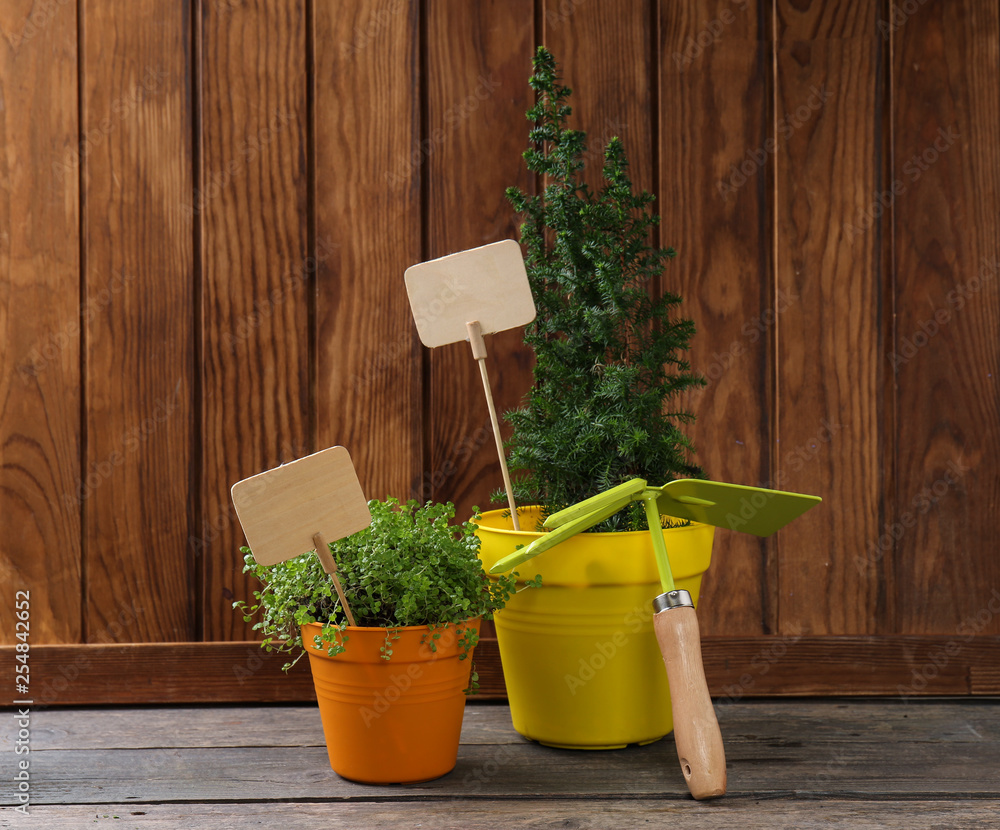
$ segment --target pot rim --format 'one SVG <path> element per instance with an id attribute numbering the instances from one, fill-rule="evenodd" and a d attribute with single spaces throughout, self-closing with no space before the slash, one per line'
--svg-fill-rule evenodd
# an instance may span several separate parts
<path id="1" fill-rule="evenodd" d="M 653 550 L 650 532 L 646 529 L 635 531 L 581 533 L 546 551 L 540 556 L 518 566 L 518 581 L 524 581 L 536 573 L 542 576 L 544 586 L 584 587 L 619 586 L 642 584 L 659 586 L 661 581 Z M 715 528 L 707 524 L 694 522 L 685 526 L 665 529 L 668 555 L 674 580 L 698 578 L 709 569 Z M 544 535 L 536 531 L 513 531 L 509 517 L 503 518 L 506 508 L 481 513 L 477 531 L 481 543 L 479 557 L 486 571 L 503 557 L 513 552 L 518 544 L 525 544 Z M 538 505 L 520 507 L 517 512 L 527 518 L 538 513 Z M 497 527 L 491 522 L 501 522 L 507 527 Z"/>
<path id="2" fill-rule="evenodd" d="M 307 623 L 300 626 L 303 649 L 310 658 L 319 658 L 349 663 L 372 663 L 389 665 L 410 662 L 433 661 L 454 656 L 458 657 L 462 652 L 460 647 L 464 632 L 471 630 L 479 634 L 482 618 L 477 617 L 458 624 L 452 623 L 430 630 L 427 625 L 409 626 L 393 629 L 374 627 L 347 626 L 343 632 L 348 642 L 343 644 L 347 650 L 336 655 L 329 655 L 325 647 L 315 645 L 314 638 L 322 634 L 322 623 Z M 390 631 L 398 631 L 400 636 L 391 638 L 392 658 L 386 661 L 381 655 L 381 649 Z M 432 631 L 449 631 L 454 632 L 438 641 L 434 649 L 430 648 L 429 640 Z M 471 656 L 473 648 L 467 653 Z"/>
<path id="3" fill-rule="evenodd" d="M 479 522 L 473 517 L 472 521 L 480 527 L 485 527 L 488 531 L 519 537 L 523 536 L 537 538 L 551 531 L 521 530 L 517 531 L 512 528 L 499 527 L 492 524 L 484 524 Z M 648 529 L 629 531 L 585 531 L 587 538 L 612 538 L 624 536 L 631 534 L 649 534 Z M 528 518 L 541 513 L 541 505 L 522 505 L 517 507 L 517 513 L 519 518 L 523 516 Z M 691 530 L 710 526 L 702 523 L 692 520 L 683 525 L 663 528 L 664 532 Z M 493 510 L 480 512 L 479 516 L 483 518 L 497 518 L 503 521 L 503 513 L 509 513 L 509 508 L 499 508 Z"/>
<path id="4" fill-rule="evenodd" d="M 417 625 L 389 627 L 369 626 L 345 626 L 344 631 L 349 632 L 382 632 L 393 631 L 402 632 L 435 630 L 431 627 L 444 628 L 455 626 L 472 627 L 473 623 L 482 619 L 481 617 L 473 617 L 458 622 L 430 623 Z M 320 622 L 302 623 L 301 628 L 316 626 L 323 628 L 327 623 Z"/>

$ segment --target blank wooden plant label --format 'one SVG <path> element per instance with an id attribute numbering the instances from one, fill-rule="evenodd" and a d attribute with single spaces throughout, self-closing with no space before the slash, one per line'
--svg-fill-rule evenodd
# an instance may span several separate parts
<path id="1" fill-rule="evenodd" d="M 494 243 L 414 265 L 406 270 L 404 277 L 407 292 L 421 342 L 430 348 L 469 339 L 467 323 L 479 321 L 482 334 L 496 333 L 532 322 L 536 312 L 520 247 L 513 239 Z"/>
<path id="2" fill-rule="evenodd" d="M 354 465 L 346 448 L 335 446 L 243 480 L 233 485 L 231 493 L 238 517 L 256 561 L 262 565 L 271 565 L 294 557 L 314 549 L 313 535 L 320 533 L 331 542 L 361 530 L 370 524 L 371 516 Z"/>

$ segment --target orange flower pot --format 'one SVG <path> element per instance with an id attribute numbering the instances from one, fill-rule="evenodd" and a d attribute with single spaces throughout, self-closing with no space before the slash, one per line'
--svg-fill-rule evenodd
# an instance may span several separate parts
<path id="1" fill-rule="evenodd" d="M 338 775 L 354 781 L 377 784 L 410 783 L 435 779 L 451 771 L 456 763 L 472 658 L 460 659 L 459 633 L 466 629 L 479 630 L 479 619 L 441 628 L 435 651 L 430 650 L 428 626 L 401 627 L 398 640 L 392 640 L 392 660 L 382 660 L 380 649 L 385 644 L 385 628 L 347 627 L 346 652 L 330 658 L 325 649 L 316 649 L 313 643 L 322 626 L 314 623 L 302 627 L 302 635 L 311 666 L 331 766 Z"/>

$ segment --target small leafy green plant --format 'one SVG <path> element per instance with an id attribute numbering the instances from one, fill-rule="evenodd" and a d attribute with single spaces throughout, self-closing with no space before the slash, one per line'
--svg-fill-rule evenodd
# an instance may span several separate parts
<path id="1" fill-rule="evenodd" d="M 658 485 L 679 477 L 701 477 L 701 469 L 688 459 L 693 447 L 680 426 L 694 420 L 694 415 L 677 407 L 676 399 L 685 389 L 706 383 L 683 357 L 695 330 L 693 321 L 675 317 L 681 298 L 670 292 L 656 293 L 654 280 L 674 254 L 673 249 L 651 246 L 651 230 L 660 220 L 650 209 L 654 197 L 646 192 L 634 193 L 621 140 L 613 137 L 604 153 L 604 186 L 595 194 L 582 179 L 587 135 L 567 127 L 569 88 L 561 85 L 554 57 L 543 47 L 538 47 L 530 83 L 538 99 L 526 115 L 533 124 L 524 156 L 529 170 L 541 177 L 542 191 L 534 196 L 512 186 L 506 195 L 522 217 L 521 240 L 526 249 L 526 267 L 537 309 L 536 320 L 526 328 L 525 341 L 535 352 L 534 382 L 522 407 L 505 415 L 513 428 L 509 458 L 518 502 L 540 504 L 545 516 L 638 476 Z M 646 525 L 641 503 L 634 504 L 593 528 L 602 531 L 643 529 Z"/>
<path id="2" fill-rule="evenodd" d="M 462 623 L 478 617 L 491 618 L 515 592 L 515 575 L 491 579 L 485 574 L 477 555 L 479 543 L 474 522 L 451 525 L 455 509 L 451 503 L 418 505 L 415 500 L 402 504 L 390 497 L 384 501 L 372 500 L 368 504 L 372 519 L 369 527 L 329 545 L 357 626 L 387 629 L 381 656 L 388 661 L 392 655 L 392 642 L 401 627 L 427 625 L 426 641 L 432 650 L 445 627 L 457 626 L 461 659 L 465 659 L 478 640 L 476 631 Z M 251 573 L 265 585 L 253 594 L 254 604 L 238 601 L 233 604 L 247 622 L 260 615 L 253 628 L 264 633 L 263 648 L 297 655 L 283 667 L 287 670 L 305 653 L 299 627 L 308 623 L 321 623 L 323 632 L 314 639 L 316 647 L 325 647 L 331 656 L 344 652 L 350 636 L 345 613 L 330 579 L 312 552 L 269 566 L 258 565 L 248 547 L 243 547 L 245 573 Z"/>

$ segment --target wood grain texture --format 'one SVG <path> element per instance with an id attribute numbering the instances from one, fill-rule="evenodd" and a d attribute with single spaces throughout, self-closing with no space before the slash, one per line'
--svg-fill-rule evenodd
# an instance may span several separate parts
<path id="1" fill-rule="evenodd" d="M 315 58 L 316 238 L 331 250 L 319 267 L 316 301 L 318 380 L 316 401 L 319 447 L 341 444 L 351 452 L 366 497 L 384 499 L 388 494 L 405 500 L 422 464 L 421 365 L 419 347 L 404 288 L 404 269 L 420 260 L 422 158 L 425 151 L 420 138 L 419 5 L 417 0 L 365 0 L 347 5 L 326 0 L 315 3 Z"/>
<path id="2" fill-rule="evenodd" d="M 656 40 L 652 28 L 652 4 L 647 0 L 600 0 L 596 2 L 562 2 L 558 0 L 541 0 L 542 31 L 539 39 L 553 54 L 561 70 L 563 82 L 572 89 L 570 127 L 586 131 L 588 135 L 584 180 L 595 190 L 603 186 L 604 150 L 611 138 L 618 136 L 622 141 L 630 164 L 629 173 L 636 189 L 656 193 L 658 186 L 654 176 L 653 121 L 656 102 L 653 83 Z"/>
<path id="3" fill-rule="evenodd" d="M 154 710 L 151 729 L 162 741 L 154 745 L 140 738 L 149 709 L 76 711 L 74 724 L 32 757 L 32 806 L 90 804 L 100 820 L 107 804 L 130 804 L 130 812 L 165 802 L 179 809 L 225 801 L 227 809 L 253 803 L 266 812 L 292 800 L 302 810 L 338 803 L 401 810 L 418 803 L 425 823 L 441 815 L 457 815 L 477 804 L 502 811 L 512 806 L 575 801 L 582 819 L 611 806 L 657 800 L 660 815 L 674 815 L 684 826 L 706 813 L 690 802 L 680 771 L 673 769 L 675 749 L 671 739 L 613 752 L 567 752 L 525 741 L 513 731 L 507 706 L 468 706 L 455 770 L 441 779 L 408 786 L 359 785 L 339 778 L 329 768 L 315 708 L 285 707 L 259 710 L 261 723 L 246 726 L 246 737 L 238 735 L 255 710 L 214 709 L 215 723 L 184 710 L 169 710 L 179 728 L 170 734 Z M 997 707 L 993 704 L 928 702 L 910 705 L 888 701 L 785 701 L 736 704 L 720 709 L 720 724 L 729 741 L 730 797 L 712 803 L 710 812 L 742 809 L 744 822 L 754 822 L 762 803 L 785 804 L 801 826 L 829 826 L 824 804 L 845 799 L 867 805 L 869 815 L 885 818 L 900 798 L 912 803 L 980 801 L 995 804 L 998 799 Z M 43 733 L 60 731 L 61 713 L 39 712 L 32 716 L 33 727 Z M 122 734 L 117 741 L 93 740 L 114 728 Z M 188 714 L 199 721 L 194 727 L 184 725 Z M 803 799 L 812 799 L 813 811 L 807 811 Z M 286 720 L 293 723 L 290 735 L 284 728 Z"/>
<path id="4" fill-rule="evenodd" d="M 323 746 L 324 742 L 319 709 L 314 703 L 305 705 L 280 705 L 160 707 L 115 707 L 104 710 L 100 719 L 101 729 L 93 731 L 94 719 L 83 716 L 78 709 L 51 709 L 46 711 L 32 731 L 32 751 L 55 751 L 73 749 L 130 750 L 163 747 L 217 747 L 278 745 L 287 746 Z M 7 719 L 0 731 L 0 741 L 16 740 L 16 721 Z"/>
<path id="5" fill-rule="evenodd" d="M 158 804 L 112 803 L 99 806 L 33 806 L 31 815 L 50 830 L 77 830 L 81 827 L 110 827 L 131 820 L 141 821 L 143 830 L 183 830 L 194 826 L 204 830 L 229 830 L 233 827 L 281 827 L 285 830 L 312 830 L 319 825 L 329 830 L 425 826 L 432 821 L 436 830 L 492 830 L 498 826 L 548 826 L 592 830 L 633 825 L 680 825 L 689 830 L 740 830 L 758 823 L 774 830 L 819 830 L 840 826 L 863 830 L 877 830 L 894 825 L 914 830 L 938 830 L 943 827 L 960 827 L 964 830 L 995 830 L 997 802 L 984 799 L 912 800 L 815 798 L 798 798 L 793 794 L 778 801 L 764 801 L 751 798 L 722 800 L 703 810 L 686 803 L 655 798 L 610 800 L 582 799 L 527 799 L 435 804 L 422 801 L 377 803 L 355 802 L 267 804 Z"/>
<path id="6" fill-rule="evenodd" d="M 893 350 L 886 358 L 897 396 L 895 523 L 883 530 L 895 560 L 896 631 L 930 633 L 954 630 L 966 618 L 983 616 L 984 633 L 1000 633 L 1000 615 L 988 613 L 990 601 L 1000 595 L 1000 531 L 996 520 L 1000 501 L 1000 337 L 1000 241 L 997 230 L 1000 211 L 1000 27 L 997 4 L 971 1 L 926 4 L 889 31 L 893 54 L 892 74 L 894 155 L 893 177 L 899 191 L 893 206 L 896 328 Z"/>
<path id="7" fill-rule="evenodd" d="M 366 495 L 454 499 L 461 517 L 501 484 L 477 369 L 465 343 L 422 352 L 403 288 L 403 270 L 422 259 L 517 234 L 503 187 L 535 185 L 523 167 L 531 51 L 541 41 L 552 49 L 575 89 L 573 124 L 589 131 L 592 163 L 608 137 L 622 135 L 639 185 L 657 191 L 661 242 L 678 248 L 661 284 L 679 292 L 699 328 L 690 358 L 710 383 L 687 398 L 698 459 L 712 479 L 802 489 L 827 501 L 768 541 L 721 532 L 698 607 L 710 687 L 715 695 L 826 694 L 996 694 L 1000 689 L 1000 540 L 995 520 L 1000 499 L 1000 11 L 988 0 L 822 3 L 811 0 L 523 0 L 464 3 L 457 0 L 200 0 L 191 3 L 10 0 L 0 10 L 0 562 L 3 584 L 32 591 L 32 660 L 59 704 L 202 699 L 277 699 L 311 695 L 309 678 L 235 682 L 233 663 L 256 653 L 230 603 L 255 589 L 239 574 L 240 535 L 228 494 L 233 481 L 337 442 L 351 449 Z M 516 330 L 488 339 L 490 375 L 500 410 L 516 406 L 529 385 L 531 361 Z M 488 696 L 505 694 L 495 641 L 486 626 L 478 663 Z M 0 622 L 12 623 L 12 601 L 1 601 Z M 123 684 L 119 660 L 140 674 Z"/>
<path id="8" fill-rule="evenodd" d="M 121 646 L 112 644 L 111 631 L 101 644 L 81 647 L 32 645 L 31 655 L 33 700 L 36 707 L 78 705 L 137 705 L 146 703 L 209 702 L 275 702 L 316 700 L 308 662 L 303 658 L 285 673 L 282 669 L 289 660 L 288 655 L 263 652 L 258 642 L 143 644 Z M 481 687 L 477 700 L 495 700 L 506 696 L 495 635 L 487 633 L 474 652 L 474 667 L 479 674 Z M 2 665 L 14 665 L 14 646 L 0 646 Z"/>
<path id="9" fill-rule="evenodd" d="M 931 695 L 1000 695 L 1000 637 L 971 635 L 964 630 L 951 636 L 797 637 L 793 635 L 736 638 L 710 637 L 702 640 L 703 663 L 709 688 L 717 707 L 754 697 L 887 695 L 913 701 Z M 147 703 L 291 702 L 316 699 L 306 662 L 302 661 L 287 676 L 280 671 L 287 658 L 262 652 L 256 642 L 62 646 L 33 645 L 31 655 L 35 706 L 100 705 L 137 705 Z M 475 653 L 475 666 L 480 676 L 479 700 L 501 700 L 506 694 L 495 635 L 485 630 Z M 14 665 L 13 646 L 0 647 L 0 665 Z"/>
<path id="10" fill-rule="evenodd" d="M 42 28 L 31 21 L 32 2 L 15 2 L 0 7 L 0 147 L 0 269 L 0 514 L 3 530 L 0 545 L 0 579 L 9 598 L 0 603 L 0 643 L 16 643 L 14 591 L 30 591 L 30 638 L 36 642 L 70 643 L 80 641 L 81 524 L 77 488 L 80 483 L 80 322 L 89 307 L 80 307 L 77 31 L 75 8 L 60 9 Z"/>
<path id="11" fill-rule="evenodd" d="M 361 785 L 342 779 L 330 769 L 325 745 L 306 747 L 161 748 L 110 753 L 105 750 L 69 750 L 40 754 L 31 766 L 36 776 L 32 789 L 33 804 L 89 804 L 161 802 L 173 798 L 190 803 L 235 800 L 265 802 L 314 799 L 346 801 L 395 801 L 464 798 L 474 791 L 477 798 L 537 797 L 611 799 L 654 797 L 677 802 L 688 797 L 671 739 L 620 751 L 611 775 L 605 753 L 570 753 L 526 742 L 508 747 L 474 745 L 460 748 L 456 768 L 445 777 L 409 787 Z M 844 797 L 906 796 L 931 800 L 958 797 L 997 798 L 998 746 L 988 741 L 962 743 L 960 752 L 950 752 L 940 743 L 932 753 L 922 741 L 900 741 L 888 758 L 884 741 L 832 743 L 819 752 L 815 746 L 783 730 L 777 740 L 741 742 L 731 748 L 731 798 L 800 795 Z M 790 771 L 776 781 L 773 766 L 785 765 Z"/>
<path id="12" fill-rule="evenodd" d="M 193 278 L 192 219 L 183 208 L 192 191 L 192 118 L 189 50 L 190 20 L 187 7 L 165 0 L 141 0 L 122 8 L 99 2 L 82 3 L 82 130 L 88 137 L 84 163 L 86 189 L 84 278 L 87 302 L 111 295 L 101 312 L 86 320 L 86 480 L 81 494 L 85 516 L 85 636 L 106 633 L 123 608 L 138 607 L 143 612 L 116 636 L 136 642 L 192 639 L 195 613 L 191 595 L 192 571 L 187 555 L 190 468 L 192 453 L 193 324 Z"/>
<path id="13" fill-rule="evenodd" d="M 95 718 L 82 716 L 79 709 L 49 709 L 32 731 L 32 751 L 79 749 L 150 749 L 160 747 L 198 747 L 324 746 L 324 739 L 319 708 L 313 703 L 304 705 L 277 704 L 273 705 L 111 708 L 101 711 L 99 729 L 94 730 Z M 470 698 L 464 712 L 462 742 L 467 745 L 519 744 L 524 740 L 511 729 L 509 709 L 502 703 L 483 704 Z M 18 727 L 14 718 L 5 718 L 0 727 L 0 741 L 16 741 Z M 970 721 L 982 735 L 996 730 L 993 721 L 985 716 Z M 826 732 L 842 727 L 842 721 L 834 720 Z"/>
<path id="14" fill-rule="evenodd" d="M 689 392 L 682 404 L 699 419 L 685 430 L 698 449 L 695 458 L 711 480 L 775 487 L 770 448 L 773 337 L 777 317 L 788 305 L 771 294 L 768 195 L 772 159 L 765 149 L 772 127 L 768 116 L 770 71 L 766 3 L 741 3 L 661 2 L 659 6 L 659 146 L 661 241 L 675 247 L 679 255 L 665 270 L 663 285 L 684 298 L 680 313 L 695 320 L 697 328 L 690 354 L 692 367 L 706 378 L 707 386 Z M 703 578 L 698 618 L 704 635 L 759 635 L 777 630 L 773 575 L 772 543 L 739 533 L 717 533 L 712 566 Z"/>
<path id="15" fill-rule="evenodd" d="M 304 659 L 286 674 L 281 671 L 287 656 L 262 651 L 257 641 L 227 643 L 198 643 L 60 646 L 32 645 L 31 654 L 33 707 L 38 708 L 73 705 L 134 705 L 154 703 L 251 701 L 314 700 L 315 694 L 308 666 Z M 0 647 L 0 655 L 5 666 L 14 664 L 13 647 Z"/>
<path id="16" fill-rule="evenodd" d="M 533 182 L 520 155 L 527 146 L 528 123 L 523 116 L 533 101 L 528 85 L 533 49 L 533 16 L 531 0 L 493 1 L 473 4 L 452 0 L 427 5 L 427 137 L 433 149 L 424 162 L 427 193 L 427 258 L 434 258 L 507 238 L 517 239 L 519 222 L 504 194 L 508 185 L 530 190 Z M 484 510 L 507 505 L 491 503 L 490 494 L 503 488 L 499 459 L 479 370 L 467 341 L 430 350 L 427 359 L 428 464 L 410 490 L 420 500 L 454 501 L 458 518 L 470 516 L 475 505 Z M 501 414 L 519 405 L 531 384 L 531 356 L 522 343 L 523 326 L 486 337 L 486 364 L 503 437 L 508 436 Z"/>
<path id="17" fill-rule="evenodd" d="M 310 453 L 309 308 L 316 260 L 323 252 L 307 251 L 307 85 L 305 1 L 201 4 L 202 151 L 201 180 L 191 207 L 201 223 L 203 369 L 201 525 L 192 545 L 204 575 L 204 640 L 227 640 L 252 638 L 251 627 L 232 611 L 233 598 L 248 598 L 260 584 L 242 574 L 244 537 L 235 516 L 229 490 L 235 482 Z"/>
<path id="18" fill-rule="evenodd" d="M 996 682 L 980 672 L 980 667 L 997 665 L 1000 660 L 1000 637 L 967 634 L 964 630 L 951 636 L 806 636 L 786 635 L 763 638 L 712 638 L 703 642 L 704 663 L 710 687 L 718 705 L 752 696 L 835 695 L 891 695 L 910 701 L 928 695 L 996 695 L 1000 689 Z"/>
<path id="19" fill-rule="evenodd" d="M 319 710 L 315 705 L 276 704 L 265 706 L 118 707 L 99 710 L 51 709 L 41 713 L 32 730 L 32 751 L 198 748 L 324 746 Z M 889 742 L 912 741 L 956 746 L 1000 739 L 1000 710 L 995 701 L 920 700 L 905 704 L 895 700 L 827 699 L 766 700 L 756 699 L 719 706 L 719 717 L 726 730 L 727 742 L 734 746 L 758 742 L 778 743 L 806 735 L 813 746 L 821 749 L 833 744 L 862 744 L 874 740 Z M 501 703 L 484 704 L 470 699 L 465 709 L 461 740 L 463 746 L 518 746 L 527 743 L 512 727 L 509 707 Z M 0 726 L 0 741 L 16 741 L 16 718 L 5 718 Z M 612 759 L 616 753 L 594 753 Z"/>
<path id="20" fill-rule="evenodd" d="M 789 297 L 789 307 L 777 322 L 775 483 L 781 488 L 823 496 L 824 503 L 783 530 L 776 538 L 779 633 L 863 634 L 890 629 L 885 573 L 892 559 L 865 560 L 868 544 L 880 534 L 884 392 L 882 309 L 883 287 L 878 270 L 882 223 L 867 224 L 860 218 L 869 207 L 881 167 L 881 120 L 884 91 L 880 74 L 883 41 L 875 30 L 882 4 L 874 0 L 838 6 L 781 0 L 777 5 L 775 104 L 775 295 Z"/>

